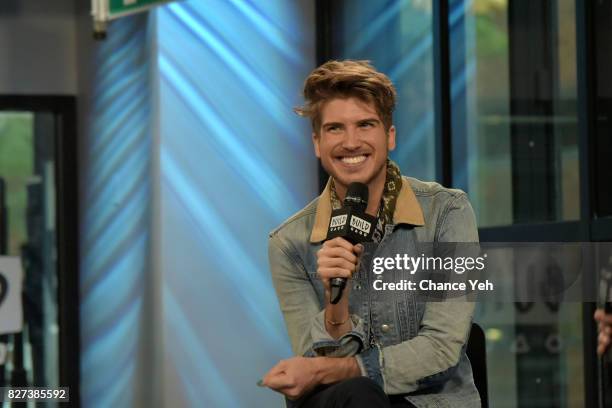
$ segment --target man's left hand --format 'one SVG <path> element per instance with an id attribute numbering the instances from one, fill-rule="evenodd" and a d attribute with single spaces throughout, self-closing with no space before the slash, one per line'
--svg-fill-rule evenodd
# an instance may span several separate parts
<path id="1" fill-rule="evenodd" d="M 290 399 L 297 399 L 304 395 L 318 385 L 317 376 L 317 365 L 316 358 L 294 357 L 284 360 L 282 360 L 267 373 L 263 379 L 263 385 L 283 394 Z"/>

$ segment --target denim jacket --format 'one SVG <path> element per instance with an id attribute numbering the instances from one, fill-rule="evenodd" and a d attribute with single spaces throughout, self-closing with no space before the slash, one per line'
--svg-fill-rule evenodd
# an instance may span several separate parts
<path id="1" fill-rule="evenodd" d="M 445 188 L 436 183 L 419 181 L 413 178 L 403 177 L 403 182 L 397 201 L 392 225 L 386 225 L 385 236 L 379 244 L 365 243 L 359 266 L 351 281 L 349 307 L 353 329 L 336 340 L 326 332 L 324 320 L 325 297 L 323 284 L 317 277 L 317 253 L 326 237 L 331 213 L 330 190 L 329 183 L 321 195 L 271 233 L 269 243 L 269 260 L 273 280 L 294 353 L 301 356 L 323 356 L 338 357 L 355 356 L 363 374 L 378 383 L 387 394 L 401 394 L 417 407 L 480 407 L 480 399 L 474 384 L 470 363 L 464 350 L 471 324 L 475 303 L 461 302 L 422 302 L 409 291 L 375 291 L 372 285 L 373 278 L 371 264 L 374 257 L 393 257 L 397 254 L 417 255 L 417 244 L 423 242 L 478 242 L 478 237 L 474 214 L 466 195 L 459 190 Z"/>

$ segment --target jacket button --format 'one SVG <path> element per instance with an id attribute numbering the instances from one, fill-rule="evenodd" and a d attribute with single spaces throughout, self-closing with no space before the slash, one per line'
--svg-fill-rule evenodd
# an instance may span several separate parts
<path id="1" fill-rule="evenodd" d="M 384 323 L 381 327 L 381 330 L 386 333 L 387 332 L 389 331 L 390 327 L 389 325 L 385 324 Z"/>

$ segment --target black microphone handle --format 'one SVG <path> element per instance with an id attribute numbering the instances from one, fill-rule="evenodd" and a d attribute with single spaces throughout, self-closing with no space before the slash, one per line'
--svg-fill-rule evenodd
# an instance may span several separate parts
<path id="1" fill-rule="evenodd" d="M 342 297 L 343 291 L 346 286 L 347 282 L 346 278 L 337 277 L 330 280 L 330 304 L 337 304 Z M 354 244 L 353 240 L 349 241 Z"/>
<path id="2" fill-rule="evenodd" d="M 330 281 L 330 304 L 337 304 L 342 296 L 343 291 L 346 286 L 347 280 L 346 278 L 336 278 L 332 278 Z"/>

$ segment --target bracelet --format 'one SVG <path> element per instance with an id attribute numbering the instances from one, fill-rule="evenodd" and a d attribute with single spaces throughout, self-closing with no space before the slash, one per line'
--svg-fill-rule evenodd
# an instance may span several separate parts
<path id="1" fill-rule="evenodd" d="M 350 316 L 350 314 L 344 321 L 340 322 L 332 321 L 326 318 L 327 319 L 325 319 L 327 323 L 333 326 L 339 326 L 344 324 L 349 320 Z"/>

